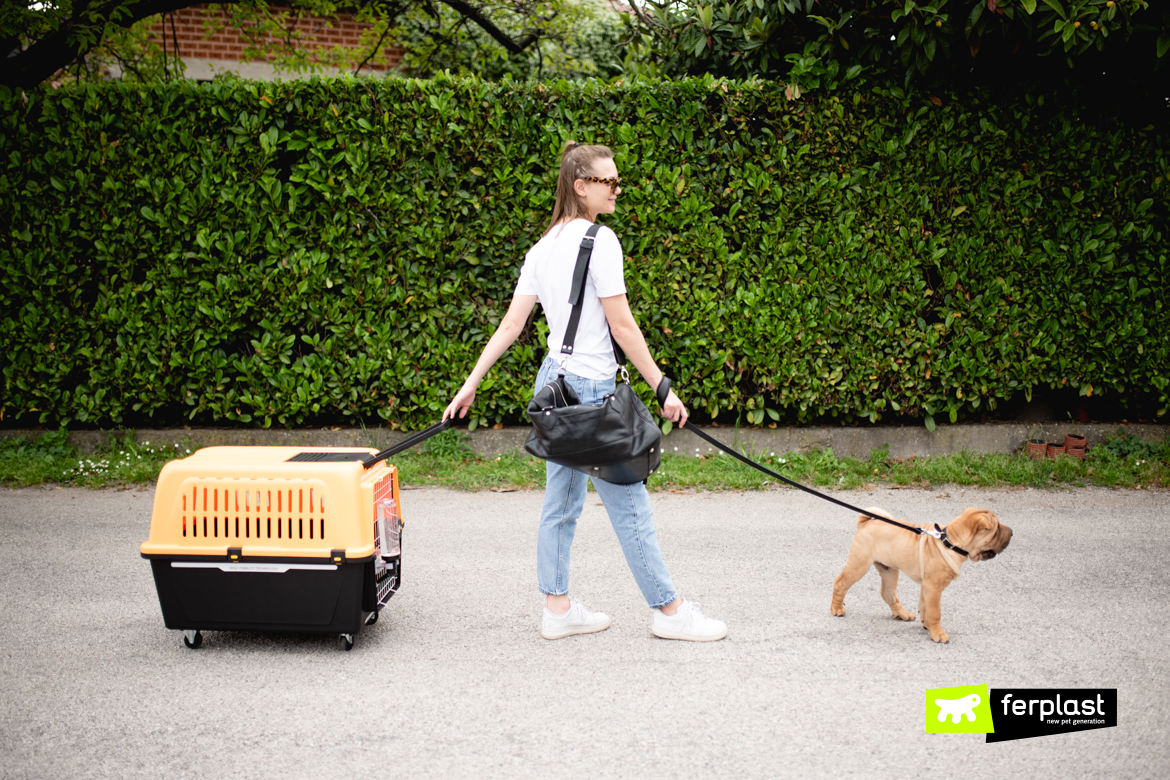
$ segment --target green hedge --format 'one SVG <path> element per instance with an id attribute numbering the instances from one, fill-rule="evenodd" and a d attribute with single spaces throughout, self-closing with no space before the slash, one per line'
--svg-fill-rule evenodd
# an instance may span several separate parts
<path id="1" fill-rule="evenodd" d="M 1088 119 L 1035 98 L 1004 106 L 979 96 L 944 96 L 941 107 L 891 91 L 825 93 L 788 102 L 782 84 L 701 80 L 604 85 L 338 79 L 282 82 L 173 83 L 145 88 L 116 84 L 0 97 L 0 353 L 2 421 L 101 425 L 211 423 L 293 426 L 372 422 L 415 428 L 437 419 L 505 310 L 524 255 L 550 214 L 557 153 L 566 137 L 611 145 L 628 186 L 608 222 L 624 241 L 631 302 L 654 352 L 699 417 L 744 409 L 749 420 L 956 419 L 1038 386 L 1076 386 L 1084 393 L 1152 393 L 1165 414 L 1169 379 L 1167 148 L 1159 134 Z M 481 385 L 476 423 L 519 420 L 544 343 L 540 318 Z"/>

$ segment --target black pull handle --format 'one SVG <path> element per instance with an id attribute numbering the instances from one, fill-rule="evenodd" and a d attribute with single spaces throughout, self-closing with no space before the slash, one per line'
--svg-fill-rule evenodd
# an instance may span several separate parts
<path id="1" fill-rule="evenodd" d="M 453 424 L 454 418 L 433 425 L 423 430 L 410 435 L 397 444 L 368 457 L 362 461 L 365 468 L 369 469 L 378 462 L 419 444 L 448 428 Z"/>

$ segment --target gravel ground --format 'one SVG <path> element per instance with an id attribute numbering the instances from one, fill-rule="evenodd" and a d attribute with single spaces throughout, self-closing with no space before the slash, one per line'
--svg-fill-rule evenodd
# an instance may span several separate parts
<path id="1" fill-rule="evenodd" d="M 844 563 L 855 520 L 846 510 L 798 492 L 658 494 L 653 497 L 663 553 L 681 592 L 730 626 L 728 640 L 702 644 L 657 640 L 649 634 L 650 619 L 594 493 L 589 496 L 573 553 L 572 594 L 614 618 L 607 632 L 548 643 L 538 635 L 542 601 L 535 588 L 535 532 L 542 492 L 462 493 L 427 488 L 403 493 L 407 520 L 403 588 L 348 654 L 331 635 L 206 632 L 202 650 L 190 651 L 163 625 L 149 566 L 137 553 L 148 532 L 153 490 L 101 491 L 42 488 L 0 491 L 0 664 L 0 777 L 349 777 L 359 773 L 429 777 L 846 777 L 1161 778 L 1170 775 L 1170 559 L 1165 530 L 1170 493 L 1097 489 L 837 492 L 845 502 L 885 508 L 904 520 L 945 523 L 970 506 L 989 507 L 1016 532 L 1010 548 L 994 561 L 968 564 L 943 596 L 943 623 L 952 643 L 936 646 L 920 625 L 892 620 L 872 571 L 848 594 L 846 619 L 829 615 L 832 582 Z M 979 735 L 924 734 L 924 689 L 984 683 L 991 687 L 1117 687 L 1118 727 L 990 745 Z M 900 600 L 914 609 L 918 587 L 903 577 Z"/>

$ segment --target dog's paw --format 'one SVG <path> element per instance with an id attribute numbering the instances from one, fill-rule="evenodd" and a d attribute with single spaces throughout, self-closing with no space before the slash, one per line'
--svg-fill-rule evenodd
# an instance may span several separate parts
<path id="1" fill-rule="evenodd" d="M 916 619 L 915 615 L 903 609 L 901 612 L 893 614 L 895 618 L 904 621 L 910 622 Z"/>
<path id="2" fill-rule="evenodd" d="M 845 616 L 845 609 L 843 605 L 831 605 L 831 614 L 835 616 L 841 617 Z"/>
<path id="3" fill-rule="evenodd" d="M 934 642 L 939 643 L 949 643 L 949 637 L 946 633 L 940 629 L 936 631 L 931 630 L 931 637 Z"/>

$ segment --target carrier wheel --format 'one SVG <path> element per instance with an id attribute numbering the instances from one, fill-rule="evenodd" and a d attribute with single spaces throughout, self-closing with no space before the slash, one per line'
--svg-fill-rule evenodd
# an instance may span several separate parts
<path id="1" fill-rule="evenodd" d="M 376 608 L 375 611 L 371 612 L 367 617 L 365 621 L 365 625 L 370 626 L 374 625 L 378 620 L 379 614 Z"/>
<path id="2" fill-rule="evenodd" d="M 201 632 L 198 630 L 185 630 L 182 632 L 183 636 L 183 642 L 186 647 L 192 649 L 197 649 L 201 646 L 203 639 Z"/>
<path id="3" fill-rule="evenodd" d="M 340 639 L 343 651 L 351 651 L 354 645 L 354 640 L 352 634 L 341 634 Z"/>

